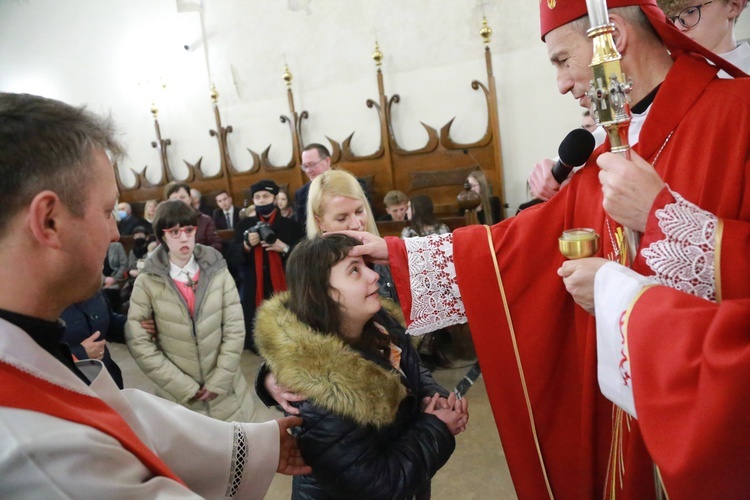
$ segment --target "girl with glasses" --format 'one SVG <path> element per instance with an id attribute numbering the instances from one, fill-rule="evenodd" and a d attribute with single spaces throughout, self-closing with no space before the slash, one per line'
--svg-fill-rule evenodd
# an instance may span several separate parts
<path id="1" fill-rule="evenodd" d="M 126 329 L 127 346 L 136 362 L 157 388 L 156 394 L 200 413 L 225 421 L 248 421 L 252 415 L 251 398 L 247 397 L 247 385 L 239 365 L 245 334 L 243 314 L 235 284 L 220 253 L 211 247 L 195 244 L 195 237 L 198 213 L 180 200 L 162 202 L 157 209 L 154 221 L 155 236 L 161 245 L 149 256 L 135 283 L 131 298 Z M 158 334 L 153 338 L 141 325 L 141 321 L 154 318 Z"/>

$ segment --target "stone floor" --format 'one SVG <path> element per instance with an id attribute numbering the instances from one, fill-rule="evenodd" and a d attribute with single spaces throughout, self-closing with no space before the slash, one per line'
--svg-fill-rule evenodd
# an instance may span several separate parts
<path id="1" fill-rule="evenodd" d="M 478 499 L 517 499 L 512 483 L 489 405 L 483 381 L 480 377 L 466 396 L 469 402 L 470 421 L 466 431 L 458 436 L 456 450 L 449 461 L 435 476 L 432 483 L 433 499 L 469 500 Z M 125 346 L 121 344 L 109 344 L 112 355 L 122 369 L 126 387 L 135 387 L 152 392 L 153 387 L 131 358 Z M 433 375 L 444 387 L 452 389 L 463 376 L 472 364 L 472 360 L 453 359 L 454 368 L 436 370 Z M 290 499 L 291 494 L 291 477 L 276 475 L 265 499 L 272 500 Z M 250 387 L 261 359 L 248 351 L 242 354 L 241 367 Z M 281 416 L 276 410 L 265 408 L 253 393 L 255 401 L 254 421 L 264 421 Z"/>

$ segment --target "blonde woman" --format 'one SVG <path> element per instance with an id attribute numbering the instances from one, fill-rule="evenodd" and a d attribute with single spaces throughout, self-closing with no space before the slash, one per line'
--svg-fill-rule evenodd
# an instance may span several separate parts
<path id="1" fill-rule="evenodd" d="M 345 230 L 353 230 L 366 231 L 379 236 L 375 220 L 369 202 L 359 181 L 349 172 L 342 170 L 329 170 L 320 175 L 313 180 L 310 187 L 307 205 L 306 230 L 308 239 L 325 232 Z"/>

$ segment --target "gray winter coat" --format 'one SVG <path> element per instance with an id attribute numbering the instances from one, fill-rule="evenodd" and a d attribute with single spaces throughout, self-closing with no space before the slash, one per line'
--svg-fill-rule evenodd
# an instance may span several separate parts
<path id="1" fill-rule="evenodd" d="M 224 421 L 248 421 L 252 413 L 250 406 L 252 401 L 247 394 L 247 384 L 239 366 L 245 336 L 243 315 L 236 286 L 220 253 L 211 247 L 196 245 L 194 254 L 200 270 L 196 293 L 195 314 L 191 317 L 186 303 L 169 274 L 168 252 L 164 246 L 159 246 L 147 260 L 143 270 L 136 279 L 131 299 L 126 330 L 127 345 L 134 359 L 143 371 L 156 385 L 158 395 L 198 412 Z M 192 399 L 201 386 L 219 395 L 214 401 L 206 402 Z M 158 333 L 155 342 L 139 323 L 151 317 L 155 319 Z"/>

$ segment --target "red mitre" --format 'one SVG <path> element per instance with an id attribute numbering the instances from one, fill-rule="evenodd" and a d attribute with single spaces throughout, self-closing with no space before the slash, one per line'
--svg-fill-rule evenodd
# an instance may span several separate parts
<path id="1" fill-rule="evenodd" d="M 666 46 L 673 54 L 680 51 L 696 53 L 710 60 L 718 67 L 734 77 L 748 76 L 743 72 L 714 53 L 701 46 L 678 30 L 666 17 L 654 0 L 606 0 L 608 9 L 622 7 L 639 6 Z M 540 7 L 541 37 L 543 42 L 549 32 L 588 14 L 585 0 L 539 0 Z"/>
<path id="2" fill-rule="evenodd" d="M 546 34 L 555 29 L 587 15 L 587 8 L 585 0 L 540 0 L 541 28 L 541 35 L 543 42 Z M 607 5 L 608 9 L 630 6 L 643 5 L 650 5 L 658 8 L 655 0 L 607 0 Z"/>

